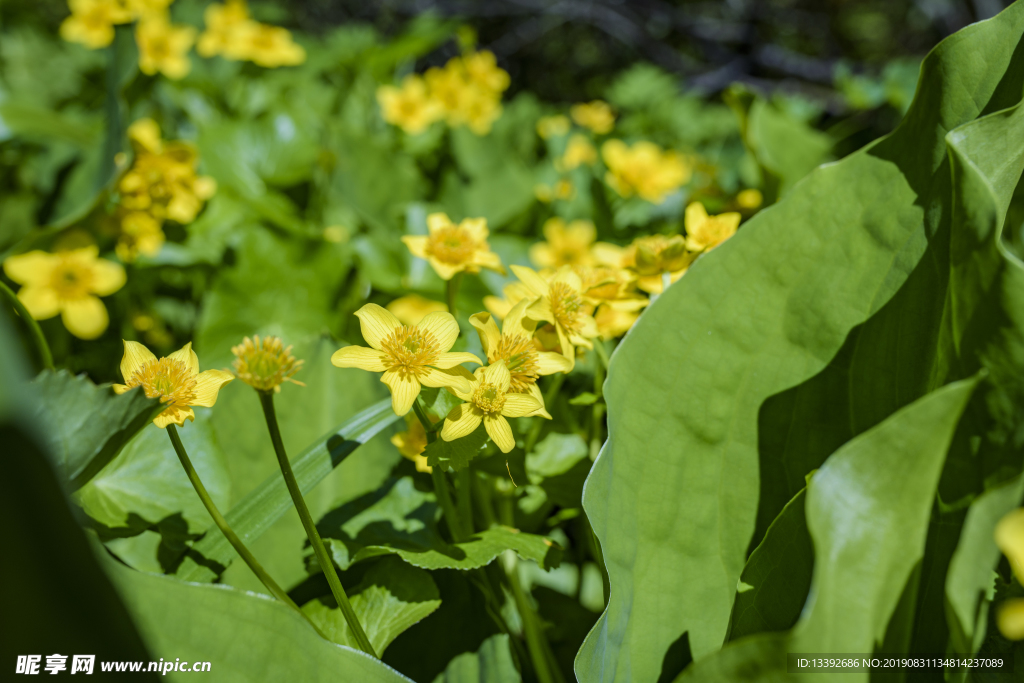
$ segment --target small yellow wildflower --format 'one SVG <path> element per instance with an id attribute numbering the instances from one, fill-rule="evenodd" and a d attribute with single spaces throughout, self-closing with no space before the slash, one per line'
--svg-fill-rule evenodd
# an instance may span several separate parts
<path id="1" fill-rule="evenodd" d="M 253 339 L 244 337 L 242 344 L 232 347 L 232 352 L 236 357 L 234 362 L 235 376 L 259 391 L 269 391 L 280 392 L 280 385 L 286 380 L 304 387 L 304 384 L 291 378 L 301 369 L 304 361 L 295 359 L 291 352 L 292 346 L 284 347 L 282 340 L 274 336 L 261 338 L 256 334 Z"/>
<path id="2" fill-rule="evenodd" d="M 60 27 L 60 35 L 64 40 L 81 44 L 90 49 L 98 49 L 110 45 L 115 35 L 113 25 L 132 21 L 131 13 L 121 4 L 115 0 L 67 0 L 72 14 L 63 21 Z"/>
<path id="3" fill-rule="evenodd" d="M 561 217 L 553 217 L 544 222 L 543 231 L 546 241 L 531 245 L 529 255 L 534 264 L 542 268 L 557 268 L 564 266 L 590 265 L 594 261 L 589 251 L 596 238 L 596 229 L 592 221 L 584 219 L 573 220 L 567 224 Z"/>
<path id="4" fill-rule="evenodd" d="M 741 219 L 741 214 L 737 212 L 725 213 L 710 217 L 701 202 L 693 202 L 686 207 L 684 221 L 687 234 L 686 245 L 689 250 L 697 252 L 710 250 L 723 242 L 736 232 Z"/>
<path id="5" fill-rule="evenodd" d="M 567 116 L 561 115 L 544 116 L 536 122 L 536 131 L 541 138 L 546 140 L 555 137 L 565 135 L 570 131 L 571 124 Z"/>
<path id="6" fill-rule="evenodd" d="M 172 26 L 164 16 L 156 15 L 143 18 L 136 26 L 136 40 L 139 51 L 139 69 L 148 76 L 160 73 L 173 80 L 179 80 L 187 75 L 191 67 L 188 53 L 195 39 L 195 28 L 188 26 Z"/>
<path id="7" fill-rule="evenodd" d="M 306 59 L 306 51 L 293 40 L 291 33 L 284 28 L 247 20 L 234 28 L 235 34 L 229 42 L 224 54 L 230 59 L 247 60 L 265 68 L 301 65 Z"/>
<path id="8" fill-rule="evenodd" d="M 582 165 L 591 165 L 597 162 L 597 152 L 593 145 L 587 137 L 579 134 L 575 134 L 570 138 L 563 155 L 555 164 L 556 168 L 560 171 L 570 171 Z"/>
<path id="9" fill-rule="evenodd" d="M 143 387 L 146 396 L 150 398 L 160 398 L 160 402 L 167 406 L 153 421 L 159 428 L 165 428 L 171 423 L 182 427 L 186 419 L 194 421 L 195 415 L 192 406 L 212 407 L 216 402 L 220 388 L 235 378 L 232 374 L 223 370 L 208 370 L 200 373 L 198 357 L 191 347 L 191 342 L 169 356 L 159 359 L 148 349 L 138 342 L 124 341 L 125 352 L 119 368 L 126 384 L 113 384 L 113 390 L 120 395 L 137 386 Z"/>
<path id="10" fill-rule="evenodd" d="M 485 92 L 477 88 L 471 88 L 465 101 L 465 122 L 472 132 L 480 136 L 488 134 L 494 122 L 500 117 L 502 110 L 499 98 L 490 93 Z"/>
<path id="11" fill-rule="evenodd" d="M 417 325 L 404 325 L 390 312 L 375 304 L 366 304 L 354 314 L 359 318 L 363 337 L 371 348 L 350 346 L 337 350 L 332 357 L 332 363 L 339 368 L 353 367 L 373 372 L 384 372 L 380 380 L 391 389 L 393 410 L 399 415 L 405 415 L 411 408 L 422 386 L 467 389 L 469 381 L 457 370 L 460 363 L 471 362 L 480 364 L 480 360 L 471 353 L 449 351 L 458 337 L 459 327 L 453 316 L 446 312 L 437 312 L 426 315 Z"/>
<path id="12" fill-rule="evenodd" d="M 390 440 L 392 444 L 396 446 L 402 456 L 412 461 L 418 472 L 431 473 L 433 468 L 427 464 L 427 457 L 422 454 L 427 444 L 427 435 L 424 427 L 417 417 L 407 414 L 405 418 L 406 422 L 406 431 L 393 435 Z"/>
<path id="13" fill-rule="evenodd" d="M 495 55 L 491 52 L 485 50 L 465 55 L 462 59 L 462 65 L 468 76 L 469 81 L 488 94 L 500 96 L 510 85 L 510 77 L 506 71 L 497 66 Z"/>
<path id="14" fill-rule="evenodd" d="M 454 127 L 468 125 L 475 134 L 484 135 L 489 132 L 493 123 L 501 114 L 501 94 L 509 85 L 508 73 L 497 67 L 494 55 L 486 51 L 453 58 L 442 68 L 432 66 L 423 76 L 430 99 L 436 103 L 449 126 Z"/>
<path id="15" fill-rule="evenodd" d="M 400 88 L 388 85 L 380 86 L 377 90 L 376 96 L 385 121 L 402 128 L 406 133 L 413 134 L 421 133 L 433 123 L 441 118 L 444 112 L 439 102 L 432 98 L 422 77 L 415 75 L 409 75 L 403 80 Z"/>
<path id="16" fill-rule="evenodd" d="M 387 304 L 385 308 L 393 314 L 405 325 L 416 325 L 429 313 L 448 311 L 446 304 L 436 301 L 427 299 L 414 293 L 396 299 Z"/>
<path id="17" fill-rule="evenodd" d="M 570 114 L 573 120 L 579 125 L 587 128 L 600 135 L 609 133 L 614 126 L 615 116 L 608 104 L 598 99 L 589 103 L 582 103 L 574 105 L 570 108 Z"/>
<path id="18" fill-rule="evenodd" d="M 159 252 L 165 240 L 165 236 L 159 222 L 148 213 L 143 211 L 127 211 L 120 219 L 120 232 L 115 250 L 119 258 L 126 263 L 134 262 L 139 255 L 154 256 Z"/>
<path id="19" fill-rule="evenodd" d="M 486 296 L 482 299 L 486 309 L 499 319 L 504 319 L 518 302 L 524 299 L 530 299 L 531 301 L 536 298 L 528 287 L 521 282 L 515 281 L 505 285 L 503 289 L 504 298 L 491 295 Z"/>
<path id="20" fill-rule="evenodd" d="M 107 310 L 99 297 L 112 294 L 120 289 L 126 282 L 125 270 L 121 265 L 98 257 L 98 247 L 90 247 L 55 253 L 36 251 L 9 257 L 3 263 L 4 271 L 11 280 L 22 285 L 17 296 L 33 318 L 39 320 L 48 319 L 60 313 L 64 325 L 71 334 L 82 339 L 96 339 L 107 329 L 109 322 Z"/>
<path id="21" fill-rule="evenodd" d="M 445 67 L 432 67 L 425 72 L 424 77 L 429 89 L 430 95 L 439 105 L 442 109 L 449 126 L 455 127 L 465 123 L 469 99 L 474 95 L 461 67 L 461 59 L 456 57 L 449 61 Z"/>
<path id="22" fill-rule="evenodd" d="M 521 282 L 528 288 L 536 299 L 527 310 L 527 316 L 535 320 L 550 322 L 555 326 L 562 355 L 574 362 L 576 345 L 591 349 L 594 344 L 589 340 L 599 335 L 596 324 L 592 316 L 585 312 L 581 279 L 570 267 L 563 267 L 548 281 L 530 268 L 513 265 L 512 269 Z"/>
<path id="23" fill-rule="evenodd" d="M 414 256 L 427 260 L 440 277 L 445 280 L 449 280 L 460 272 L 477 273 L 483 268 L 505 273 L 499 256 L 491 251 L 487 242 L 488 232 L 485 218 L 468 218 L 455 225 L 445 213 L 434 213 L 427 216 L 428 236 L 403 236 L 402 240 Z"/>
<path id="24" fill-rule="evenodd" d="M 686 241 L 680 234 L 669 237 L 658 234 L 637 238 L 631 246 L 632 258 L 631 266 L 638 274 L 637 286 L 643 291 L 657 295 L 664 291 L 666 276 L 670 284 L 679 280 L 699 253 L 686 250 Z"/>
<path id="25" fill-rule="evenodd" d="M 215 3 L 208 6 L 204 12 L 205 30 L 200 36 L 197 46 L 197 52 L 205 58 L 237 51 L 241 49 L 236 45 L 241 31 L 250 19 L 248 9 L 244 0 L 227 0 L 225 4 Z"/>
<path id="26" fill-rule="evenodd" d="M 635 292 L 636 276 L 624 268 L 602 265 L 588 267 L 578 266 L 573 269 L 582 279 L 584 300 L 597 307 L 594 317 L 600 337 L 607 340 L 618 337 L 628 331 L 638 318 L 640 310 L 650 303 L 647 298 Z"/>
<path id="27" fill-rule="evenodd" d="M 515 446 L 515 440 L 506 417 L 523 417 L 536 412 L 543 407 L 531 394 L 510 393 L 511 375 L 503 360 L 494 364 L 476 369 L 471 386 L 453 388 L 453 393 L 466 402 L 453 408 L 446 419 L 440 435 L 443 440 L 450 441 L 469 435 L 483 422 L 487 433 L 502 452 L 509 453 Z"/>
<path id="28" fill-rule="evenodd" d="M 620 140 L 608 140 L 602 147 L 602 155 L 607 166 L 606 182 L 622 196 L 627 198 L 635 194 L 648 201 L 657 204 L 662 202 L 666 196 L 690 180 L 692 172 L 690 167 L 681 155 L 671 151 L 666 152 L 650 141 L 640 141 L 630 147 Z"/>
<path id="29" fill-rule="evenodd" d="M 566 179 L 561 179 L 556 182 L 554 186 L 549 186 L 542 184 L 535 185 L 534 189 L 534 193 L 538 200 L 544 203 L 549 203 L 555 199 L 564 200 L 572 199 L 575 195 L 575 188 L 570 180 Z"/>
<path id="30" fill-rule="evenodd" d="M 759 190 L 751 188 L 743 190 L 736 195 L 736 202 L 739 207 L 746 210 L 753 210 L 759 208 L 763 202 L 763 195 Z"/>
<path id="31" fill-rule="evenodd" d="M 571 371 L 574 363 L 559 353 L 540 351 L 533 339 L 537 326 L 536 322 L 526 317 L 527 308 L 533 302 L 524 299 L 515 305 L 504 319 L 500 331 L 491 313 L 477 313 L 470 317 L 470 323 L 476 328 L 489 364 L 504 362 L 511 375 L 510 391 L 514 393 L 528 393 L 536 399 L 543 410 L 544 404 L 543 397 L 536 383 L 539 376 Z M 541 412 L 543 416 L 551 418 L 546 412 Z"/>
<path id="32" fill-rule="evenodd" d="M 1024 581 L 1024 508 L 1018 508 L 1005 515 L 995 527 L 995 542 L 1008 560 L 1012 570 L 1019 581 Z M 1007 599 L 1001 606 L 997 615 L 998 628 L 1006 638 L 1013 640 L 1024 640 L 1024 598 Z"/>

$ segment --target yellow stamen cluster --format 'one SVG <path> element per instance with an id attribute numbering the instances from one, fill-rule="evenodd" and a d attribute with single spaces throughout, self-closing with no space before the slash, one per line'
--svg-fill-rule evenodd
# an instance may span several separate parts
<path id="1" fill-rule="evenodd" d="M 505 391 L 498 385 L 482 381 L 472 394 L 472 402 L 477 409 L 486 414 L 491 414 L 500 413 L 504 407 L 506 400 Z"/>
<path id="2" fill-rule="evenodd" d="M 497 347 L 488 356 L 489 363 L 504 361 L 511 375 L 511 391 L 519 393 L 528 390 L 531 384 L 535 384 L 539 376 L 538 357 L 538 349 L 532 338 L 524 335 L 502 335 Z"/>
<path id="3" fill-rule="evenodd" d="M 456 225 L 450 225 L 429 236 L 426 249 L 428 254 L 445 263 L 455 265 L 463 263 L 471 257 L 478 246 L 467 231 Z"/>
<path id="4" fill-rule="evenodd" d="M 381 346 L 386 356 L 383 362 L 386 368 L 415 376 L 426 366 L 434 362 L 441 351 L 439 344 L 431 333 L 420 329 L 416 326 L 403 325 L 393 331 L 382 340 Z"/>
<path id="5" fill-rule="evenodd" d="M 292 346 L 285 347 L 281 339 L 273 336 L 261 339 L 257 334 L 252 340 L 246 336 L 241 344 L 233 347 L 232 351 L 236 358 L 234 362 L 235 376 L 256 389 L 262 391 L 280 391 L 280 385 L 286 381 L 301 385 L 303 384 L 291 378 L 301 369 L 304 361 L 295 359 L 291 352 Z"/>
<path id="6" fill-rule="evenodd" d="M 197 381 L 188 366 L 176 359 L 167 357 L 147 362 L 125 381 L 125 385 L 130 389 L 138 386 L 142 386 L 147 398 L 159 398 L 161 403 L 167 404 L 167 411 L 175 412 L 179 409 L 186 409 L 195 401 Z"/>
<path id="7" fill-rule="evenodd" d="M 493 52 L 481 51 L 454 58 L 448 61 L 443 68 L 433 67 L 422 76 L 410 75 L 403 80 L 401 87 L 386 85 L 378 88 L 377 97 L 384 120 L 412 134 L 420 133 L 436 121 L 445 120 L 450 127 L 468 126 L 476 135 L 486 135 L 501 112 L 501 95 L 509 86 L 509 74 L 497 66 Z"/>
<path id="8" fill-rule="evenodd" d="M 162 141 L 157 123 L 151 119 L 141 119 L 130 126 L 128 134 L 135 151 L 135 158 L 131 168 L 123 175 L 118 184 L 118 213 L 121 230 L 117 247 L 118 256 L 127 261 L 133 261 L 139 254 L 154 255 L 164 242 L 162 223 L 169 219 L 185 225 L 194 221 L 204 203 L 215 192 L 216 184 L 212 178 L 197 175 L 198 153 L 191 144 L 180 141 Z"/>
<path id="9" fill-rule="evenodd" d="M 561 325 L 569 334 L 577 333 L 581 327 L 579 319 L 583 302 L 578 292 L 574 291 L 567 283 L 561 282 L 552 283 L 550 288 L 551 308 L 556 324 Z"/>

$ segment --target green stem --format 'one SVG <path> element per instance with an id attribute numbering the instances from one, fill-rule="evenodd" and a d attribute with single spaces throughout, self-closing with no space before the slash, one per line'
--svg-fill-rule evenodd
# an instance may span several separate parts
<path id="1" fill-rule="evenodd" d="M 565 373 L 559 373 L 553 376 L 547 390 L 544 395 L 545 407 L 549 408 L 560 390 L 566 376 Z M 532 422 L 530 433 L 528 433 L 524 448 L 526 454 L 531 453 L 539 437 L 543 424 L 543 420 L 537 419 Z"/>
<path id="2" fill-rule="evenodd" d="M 446 283 L 446 290 L 447 302 L 449 313 L 453 316 L 457 316 L 457 308 L 456 306 L 457 296 L 463 276 L 463 272 L 458 272 Z"/>
<path id="3" fill-rule="evenodd" d="M 198 496 L 220 530 L 235 550 L 272 595 L 294 609 L 309 621 L 307 617 L 287 594 L 264 569 L 231 528 L 211 498 L 193 466 L 181 441 L 174 424 L 169 424 L 166 429 L 175 451 Z M 310 622 L 321 636 L 324 636 L 318 627 Z"/>
<path id="4" fill-rule="evenodd" d="M 0 293 L 8 302 L 25 323 L 28 328 L 41 363 L 45 369 L 53 370 L 55 369 L 50 348 L 44 335 L 38 323 L 31 315 L 17 296 L 6 284 L 0 281 Z"/>
<path id="5" fill-rule="evenodd" d="M 350 603 L 338 576 L 332 560 L 325 547 L 307 507 L 293 472 L 284 446 L 276 416 L 272 391 L 258 391 L 273 446 L 287 487 L 307 535 L 329 584 L 333 595 L 360 648 L 375 658 L 379 658 L 375 652 Z"/>
<path id="6" fill-rule="evenodd" d="M 457 472 L 458 496 L 457 501 L 457 508 L 460 519 L 464 526 L 463 530 L 466 537 L 470 536 L 474 533 L 474 529 L 472 507 L 472 481 L 473 477 L 471 468 L 468 464 L 465 468 Z"/>
<path id="7" fill-rule="evenodd" d="M 437 500 L 440 505 L 452 539 L 456 543 L 466 540 L 469 535 L 465 533 L 461 518 L 451 496 L 446 475 L 438 466 L 432 467 L 431 474 Z M 439 425 L 434 425 L 427 415 L 425 406 L 423 406 L 421 397 L 417 397 L 413 405 L 415 413 L 426 431 L 428 443 L 433 443 L 438 437 L 437 433 Z"/>

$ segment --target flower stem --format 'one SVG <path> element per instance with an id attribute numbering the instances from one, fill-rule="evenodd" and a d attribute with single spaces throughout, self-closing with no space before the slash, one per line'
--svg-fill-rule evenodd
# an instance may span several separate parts
<path id="1" fill-rule="evenodd" d="M 443 516 L 448 526 L 453 542 L 457 543 L 466 540 L 470 534 L 466 533 L 460 516 L 451 496 L 446 475 L 437 465 L 431 468 L 431 475 L 437 500 L 442 509 Z M 413 405 L 414 410 L 426 432 L 428 444 L 434 442 L 438 437 L 437 431 L 439 426 L 432 423 L 427 414 L 421 398 L 417 397 Z"/>
<path id="2" fill-rule="evenodd" d="M 549 407 L 560 390 L 566 376 L 565 373 L 559 373 L 553 376 L 547 390 L 544 395 L 545 407 Z M 538 419 L 533 421 L 524 446 L 524 450 L 526 454 L 531 453 L 539 437 L 540 432 L 543 426 L 543 421 Z"/>
<path id="3" fill-rule="evenodd" d="M 323 572 L 330 586 L 332 593 L 348 624 L 360 648 L 373 657 L 378 658 L 343 588 L 332 560 L 325 547 L 307 507 L 293 472 L 282 440 L 274 406 L 273 391 L 258 391 L 271 439 L 283 476 L 292 499 Z"/>
<path id="4" fill-rule="evenodd" d="M 41 363 L 45 369 L 55 370 L 51 351 L 44 335 L 36 320 L 29 313 L 15 293 L 4 283 L 0 280 L 0 295 L 9 302 L 15 311 L 28 327 Z"/>
<path id="5" fill-rule="evenodd" d="M 457 316 L 457 310 L 456 306 L 457 296 L 463 276 L 463 272 L 457 272 L 446 284 L 446 294 L 449 313 L 453 316 Z"/>
<path id="6" fill-rule="evenodd" d="M 469 536 L 474 533 L 474 529 L 472 507 L 472 481 L 473 477 L 471 468 L 468 464 L 464 469 L 460 470 L 457 474 L 458 493 L 457 504 L 458 514 L 463 525 L 465 534 Z"/>
<path id="7" fill-rule="evenodd" d="M 264 569 L 232 529 L 211 498 L 193 466 L 181 441 L 174 424 L 169 424 L 166 429 L 175 451 L 197 494 L 218 527 L 235 550 L 272 595 L 294 609 L 309 621 L 307 617 L 287 594 Z M 314 628 L 323 637 L 323 632 L 310 621 Z"/>

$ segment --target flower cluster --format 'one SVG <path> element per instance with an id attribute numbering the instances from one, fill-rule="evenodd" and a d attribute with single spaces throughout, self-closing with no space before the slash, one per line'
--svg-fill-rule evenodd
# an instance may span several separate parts
<path id="1" fill-rule="evenodd" d="M 136 22 L 135 37 L 139 52 L 139 69 L 147 75 L 161 74 L 173 80 L 184 78 L 192 67 L 188 55 L 196 39 L 196 29 L 190 26 L 172 24 L 168 9 L 174 0 L 67 0 L 71 14 L 62 24 L 59 32 L 65 40 L 82 44 L 91 49 L 98 49 L 110 45 L 114 38 L 116 25 Z M 206 29 L 199 39 L 196 51 L 203 57 L 221 55 L 228 59 L 251 61 L 266 68 L 302 64 L 305 60 L 305 50 L 293 41 L 291 35 L 286 29 L 258 22 L 250 18 L 245 0 L 228 0 L 225 4 L 214 3 L 207 8 L 205 14 Z"/>
<path id="2" fill-rule="evenodd" d="M 118 257 L 127 262 L 133 261 L 139 254 L 152 255 L 158 252 L 164 241 L 163 222 L 169 219 L 185 225 L 194 221 L 204 202 L 214 194 L 216 187 L 214 179 L 197 175 L 198 155 L 193 145 L 180 141 L 162 141 L 158 125 L 151 119 L 142 119 L 130 125 L 128 134 L 135 152 L 133 164 L 118 181 L 118 222 L 120 228 L 117 247 Z"/>
<path id="3" fill-rule="evenodd" d="M 250 17 L 245 0 L 227 0 L 224 4 L 214 3 L 205 8 L 204 18 L 206 27 L 197 44 L 197 52 L 204 57 L 222 56 L 227 59 L 238 61 L 251 61 L 264 68 L 272 68 L 302 64 L 306 57 L 305 49 L 295 43 L 288 29 L 258 22 Z"/>
<path id="4" fill-rule="evenodd" d="M 99 297 L 110 295 L 122 288 L 127 280 L 122 265 L 98 257 L 98 249 L 93 246 L 79 249 L 50 253 L 38 250 L 6 258 L 3 264 L 4 271 L 11 280 L 22 285 L 17 296 L 33 319 L 42 320 L 60 314 L 63 323 L 70 333 L 82 339 L 95 339 L 105 331 L 109 324 L 108 312 Z"/>
<path id="5" fill-rule="evenodd" d="M 650 141 L 639 141 L 630 146 L 620 140 L 608 140 L 602 147 L 602 157 L 608 169 L 605 178 L 606 183 L 622 196 L 627 198 L 636 195 L 654 204 L 659 204 L 671 193 L 689 181 L 692 174 L 691 166 L 684 157 L 674 151 L 665 151 Z"/>
<path id="6" fill-rule="evenodd" d="M 497 65 L 493 53 L 485 50 L 450 59 L 444 67 L 432 67 L 422 76 L 414 74 L 405 77 L 400 86 L 385 85 L 378 88 L 377 97 L 384 120 L 411 134 L 421 133 L 436 121 L 445 120 L 450 127 L 468 126 L 476 135 L 486 135 L 501 113 L 501 95 L 509 87 L 509 75 Z"/>

